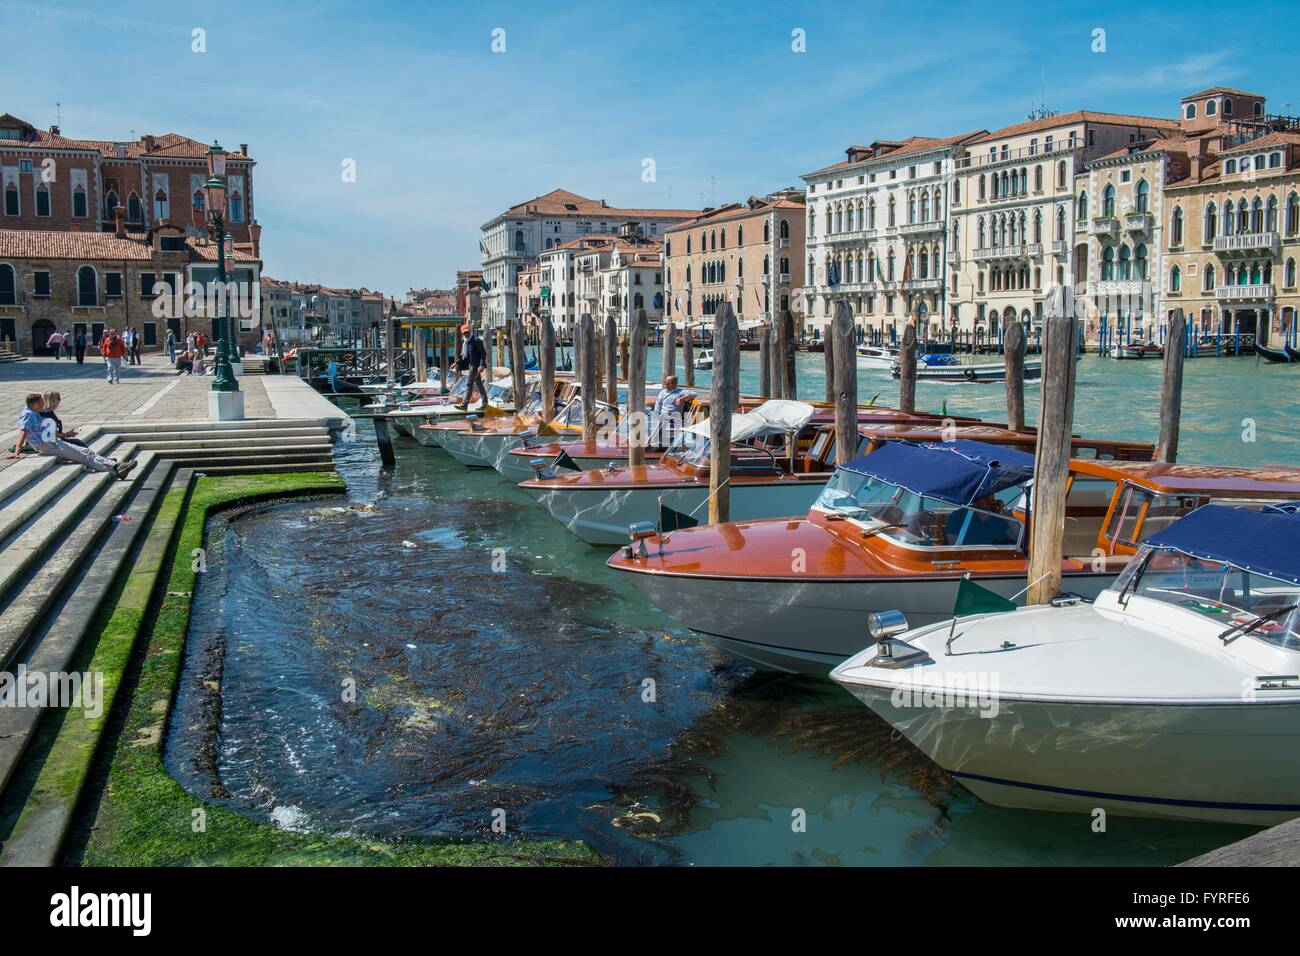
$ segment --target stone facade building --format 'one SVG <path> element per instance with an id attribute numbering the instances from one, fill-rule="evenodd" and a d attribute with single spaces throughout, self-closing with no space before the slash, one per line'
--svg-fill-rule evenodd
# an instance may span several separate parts
<path id="1" fill-rule="evenodd" d="M 805 283 L 805 233 L 806 211 L 803 192 L 789 188 L 765 197 L 751 197 L 744 203 L 735 203 L 706 211 L 694 219 L 668 229 L 664 237 L 664 281 L 665 317 L 679 325 L 710 322 L 720 302 L 730 302 L 741 324 L 758 324 L 788 309 L 801 321 L 806 310 L 800 293 Z"/>

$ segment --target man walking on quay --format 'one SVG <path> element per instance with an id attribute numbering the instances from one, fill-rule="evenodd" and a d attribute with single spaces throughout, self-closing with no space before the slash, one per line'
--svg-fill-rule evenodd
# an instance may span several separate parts
<path id="1" fill-rule="evenodd" d="M 77 330 L 74 338 L 75 352 L 75 358 L 78 365 L 84 364 L 84 360 L 87 343 L 87 336 L 83 326 Z"/>
<path id="2" fill-rule="evenodd" d="M 114 330 L 108 330 L 101 341 L 100 350 L 105 359 L 107 381 L 112 384 L 120 384 L 120 371 L 122 360 L 126 353 L 126 347 L 121 336 Z"/>
<path id="3" fill-rule="evenodd" d="M 113 471 L 119 479 L 125 479 L 139 462 L 134 460 L 124 463 L 97 455 L 89 447 L 73 445 L 57 438 L 57 418 L 43 418 L 41 414 L 44 410 L 44 397 L 39 393 L 31 393 L 26 396 L 26 410 L 19 415 L 19 433 L 12 458 L 21 458 L 25 445 L 35 449 L 39 454 L 74 462 L 92 471 Z"/>
<path id="4" fill-rule="evenodd" d="M 64 339 L 63 335 L 56 329 L 51 334 L 47 340 L 47 349 L 51 351 L 55 360 L 59 359 L 63 347 Z"/>
<path id="5" fill-rule="evenodd" d="M 462 339 L 462 347 L 460 355 L 460 364 L 468 370 L 468 387 L 463 402 L 457 406 L 462 410 L 467 410 L 469 405 L 474 399 L 474 394 L 476 387 L 482 397 L 482 405 L 486 409 L 487 395 L 482 376 L 487 359 L 486 346 L 468 324 L 461 327 Z"/>

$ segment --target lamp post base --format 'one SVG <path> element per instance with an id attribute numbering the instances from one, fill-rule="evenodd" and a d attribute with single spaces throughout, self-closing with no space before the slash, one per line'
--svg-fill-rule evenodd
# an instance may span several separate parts
<path id="1" fill-rule="evenodd" d="M 220 392 L 216 391 L 209 391 L 208 398 L 209 421 L 239 421 L 245 419 L 244 404 L 244 394 L 239 391 Z"/>

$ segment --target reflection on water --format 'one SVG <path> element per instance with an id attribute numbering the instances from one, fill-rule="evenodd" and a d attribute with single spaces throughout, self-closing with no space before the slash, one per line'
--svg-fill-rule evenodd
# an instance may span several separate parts
<path id="1" fill-rule="evenodd" d="M 372 439 L 363 427 L 359 443 L 340 447 L 338 464 L 351 489 L 346 500 L 263 506 L 213 524 L 208 570 L 198 587 L 183 680 L 167 756 L 169 768 L 189 788 L 285 827 L 416 839 L 490 837 L 494 810 L 503 811 L 510 834 L 585 838 L 617 861 L 760 865 L 876 864 L 1170 863 L 1233 839 L 1244 829 L 1110 819 L 1106 834 L 1093 833 L 1090 817 L 1002 810 L 978 803 L 833 684 L 758 674 L 722 659 L 605 569 L 603 552 L 586 547 L 495 473 L 467 470 L 440 452 L 401 440 L 397 475 L 381 478 Z M 1294 464 L 1298 458 L 1275 368 L 1256 368 L 1251 360 L 1189 361 L 1183 437 L 1184 460 Z M 1088 357 L 1081 365 L 1077 431 L 1153 441 L 1157 422 L 1158 363 L 1116 363 Z M 962 414 L 1001 415 L 1002 386 L 921 386 L 920 403 Z M 820 397 L 821 356 L 800 355 L 802 392 Z M 862 397 L 896 395 L 886 374 L 862 371 Z M 1241 442 L 1243 418 L 1256 420 L 1257 443 Z M 746 354 L 745 385 L 752 388 L 754 355 Z"/>

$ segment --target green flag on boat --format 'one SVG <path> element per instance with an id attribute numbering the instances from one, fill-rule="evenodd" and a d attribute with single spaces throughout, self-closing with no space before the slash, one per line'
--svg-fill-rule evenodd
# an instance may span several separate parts
<path id="1" fill-rule="evenodd" d="M 575 471 L 582 471 L 581 466 L 571 457 L 567 451 L 561 450 L 554 463 L 553 463 L 556 468 Z"/>
<path id="2" fill-rule="evenodd" d="M 663 533 L 699 526 L 700 522 L 691 516 L 680 512 L 661 503 L 659 510 L 659 531 Z"/>
<path id="3" fill-rule="evenodd" d="M 979 614 L 1008 612 L 1017 609 L 1015 602 L 975 583 L 967 574 L 960 581 L 953 611 L 954 618 Z"/>

